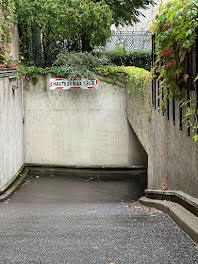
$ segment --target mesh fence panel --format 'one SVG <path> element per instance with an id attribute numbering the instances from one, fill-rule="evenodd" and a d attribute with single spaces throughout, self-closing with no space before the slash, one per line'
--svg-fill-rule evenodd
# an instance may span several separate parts
<path id="1" fill-rule="evenodd" d="M 147 31 L 122 31 L 118 32 L 115 32 L 107 43 L 104 47 L 97 47 L 96 50 L 103 51 L 108 51 L 116 49 L 116 47 L 120 46 L 120 45 L 124 46 L 127 51 L 140 50 L 151 50 L 152 48 L 151 35 L 152 34 Z"/>

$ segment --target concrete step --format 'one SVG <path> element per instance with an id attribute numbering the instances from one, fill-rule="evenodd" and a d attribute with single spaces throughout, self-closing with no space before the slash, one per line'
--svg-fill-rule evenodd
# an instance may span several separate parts
<path id="1" fill-rule="evenodd" d="M 152 199 L 145 197 L 139 198 L 139 202 L 144 205 L 150 207 L 154 207 L 167 213 L 178 226 L 194 241 L 198 244 L 198 217 L 197 217 L 182 206 L 179 204 L 174 202 L 163 200 Z"/>

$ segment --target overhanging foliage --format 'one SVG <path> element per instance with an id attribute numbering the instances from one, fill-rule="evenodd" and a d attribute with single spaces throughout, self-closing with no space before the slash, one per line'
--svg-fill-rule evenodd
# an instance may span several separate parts
<path id="1" fill-rule="evenodd" d="M 185 70 L 184 66 L 187 53 L 191 51 L 195 45 L 195 41 L 197 37 L 198 21 L 198 0 L 173 0 L 164 6 L 160 6 L 159 12 L 151 28 L 152 33 L 155 34 L 156 54 L 157 59 L 152 73 L 159 73 L 158 80 L 162 80 L 164 99 L 170 98 L 174 96 L 175 98 L 180 100 L 181 107 L 188 104 L 180 89 L 185 88 L 189 75 Z M 198 110 L 196 104 L 192 103 L 191 107 L 187 107 L 187 111 L 185 116 L 186 126 L 188 127 L 192 127 L 193 137 L 194 141 L 198 142 L 198 137 L 197 133 L 198 125 Z"/>

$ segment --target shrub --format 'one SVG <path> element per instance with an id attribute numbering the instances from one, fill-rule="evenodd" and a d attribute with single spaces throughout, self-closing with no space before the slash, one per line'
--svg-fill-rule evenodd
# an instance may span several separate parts
<path id="1" fill-rule="evenodd" d="M 107 56 L 103 55 L 99 56 L 95 56 L 91 53 L 85 52 L 73 52 L 75 51 L 68 52 L 67 50 L 63 50 L 63 51 L 59 53 L 53 65 L 54 66 L 59 68 L 62 73 L 68 78 L 78 78 L 76 77 L 85 78 L 91 78 L 96 77 L 96 68 L 98 67 L 107 66 L 111 66 L 112 64 Z"/>
<path id="2" fill-rule="evenodd" d="M 144 50 L 146 51 L 141 50 L 131 51 L 126 51 L 123 47 L 119 47 L 115 50 L 106 52 L 100 52 L 94 51 L 94 54 L 98 56 L 101 56 L 102 54 L 108 57 L 111 62 L 112 63 L 118 66 L 123 66 L 121 65 L 128 66 L 133 66 L 145 69 L 146 70 L 150 71 L 151 67 L 151 51 L 149 50 Z"/>

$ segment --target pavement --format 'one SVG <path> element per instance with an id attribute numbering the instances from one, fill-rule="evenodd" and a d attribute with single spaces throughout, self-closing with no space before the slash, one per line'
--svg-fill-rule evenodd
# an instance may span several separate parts
<path id="1" fill-rule="evenodd" d="M 137 176 L 123 177 L 109 177 L 103 178 L 99 176 L 76 177 L 71 174 L 66 176 L 50 173 L 43 175 L 33 172 L 11 198 L 0 204 L 0 263 L 35 264 L 51 263 L 86 264 L 92 263 L 97 264 L 155 264 L 168 264 L 172 263 L 185 264 L 198 264 L 198 247 L 166 214 L 156 209 L 143 206 L 136 201 L 143 193 L 142 180 L 138 181 Z"/>

